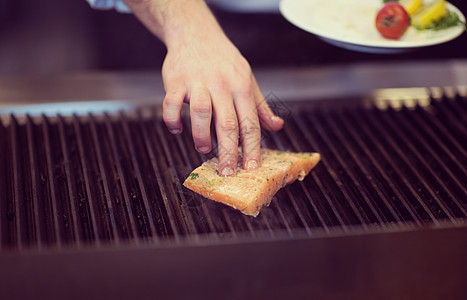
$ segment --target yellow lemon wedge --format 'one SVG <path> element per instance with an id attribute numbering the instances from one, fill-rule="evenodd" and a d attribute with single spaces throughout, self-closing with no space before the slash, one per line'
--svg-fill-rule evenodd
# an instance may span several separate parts
<path id="1" fill-rule="evenodd" d="M 408 13 L 408 14 L 412 16 L 422 5 L 423 0 L 401 0 L 400 3 L 405 9 Z"/>
<path id="2" fill-rule="evenodd" d="M 424 6 L 413 15 L 411 22 L 413 26 L 420 29 L 424 29 L 428 27 L 431 23 L 440 19 L 445 16 L 448 12 L 446 6 L 445 0 L 436 0 L 431 3 L 425 6 Z"/>

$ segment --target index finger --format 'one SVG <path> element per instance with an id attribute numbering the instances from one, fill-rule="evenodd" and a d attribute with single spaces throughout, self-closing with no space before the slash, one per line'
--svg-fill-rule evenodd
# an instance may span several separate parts
<path id="1" fill-rule="evenodd" d="M 163 119 L 167 127 L 172 134 L 180 134 L 183 129 L 183 124 L 180 116 L 182 107 L 186 92 L 183 87 L 174 87 L 176 88 L 167 89 L 167 92 L 163 102 Z"/>

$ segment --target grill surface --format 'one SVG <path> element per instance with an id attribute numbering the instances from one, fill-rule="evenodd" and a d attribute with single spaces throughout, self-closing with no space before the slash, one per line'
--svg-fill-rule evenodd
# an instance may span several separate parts
<path id="1" fill-rule="evenodd" d="M 209 158 L 195 152 L 190 134 L 188 117 L 184 119 L 186 130 L 179 136 L 171 136 L 165 128 L 159 109 L 147 107 L 132 111 L 71 115 L 10 115 L 3 118 L 0 130 L 0 251 L 16 251 L 33 249 L 152 243 L 158 244 L 207 239 L 235 239 L 244 236 L 270 238 L 281 236 L 312 236 L 316 233 L 329 234 L 337 230 L 346 234 L 357 229 L 364 232 L 382 231 L 407 226 L 465 226 L 467 218 L 467 98 L 456 93 L 433 94 L 427 103 L 415 98 L 402 101 L 354 99 L 291 103 L 275 103 L 274 107 L 286 112 L 286 128 L 278 133 L 263 133 L 263 146 L 284 150 L 321 152 L 322 161 L 303 182 L 297 182 L 281 190 L 274 198 L 269 208 L 264 208 L 257 219 L 245 216 L 229 208 L 205 199 L 184 188 L 181 184 L 191 170 Z"/>

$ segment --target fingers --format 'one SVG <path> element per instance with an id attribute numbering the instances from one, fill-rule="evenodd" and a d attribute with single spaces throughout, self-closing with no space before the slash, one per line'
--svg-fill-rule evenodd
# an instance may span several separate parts
<path id="1" fill-rule="evenodd" d="M 163 103 L 163 119 L 169 131 L 173 134 L 180 134 L 183 129 L 182 120 L 181 122 L 180 114 L 185 96 L 186 95 L 186 91 L 184 87 L 174 88 L 168 89 Z"/>
<path id="2" fill-rule="evenodd" d="M 252 170 L 258 168 L 261 162 L 260 144 L 261 140 L 261 130 L 253 93 L 249 92 L 238 96 L 235 100 L 235 106 L 238 118 L 240 133 L 240 139 L 243 152 L 243 169 Z"/>
<path id="3" fill-rule="evenodd" d="M 210 128 L 212 113 L 211 97 L 209 91 L 204 87 L 198 87 L 196 88 L 192 88 L 190 92 L 190 112 L 193 138 L 197 151 L 201 153 L 207 153 L 211 151 L 211 143 Z"/>
<path id="4" fill-rule="evenodd" d="M 219 175 L 226 177 L 235 175 L 237 170 L 238 142 L 238 136 L 239 132 L 236 113 L 232 99 L 229 94 L 225 93 L 217 96 L 213 95 L 213 108 L 215 112 L 214 119 L 218 142 L 218 148 L 219 158 L 218 167 Z"/>
<path id="5" fill-rule="evenodd" d="M 274 131 L 280 130 L 284 124 L 284 120 L 273 113 L 261 91 L 254 76 L 252 76 L 253 84 L 253 89 L 255 100 L 257 110 L 261 126 L 267 130 Z"/>
<path id="6" fill-rule="evenodd" d="M 239 133 L 243 154 L 242 164 L 244 169 L 250 170 L 258 168 L 261 162 L 260 144 L 261 140 L 261 126 L 266 129 L 275 131 L 282 128 L 284 121 L 273 113 L 261 92 L 252 73 L 250 79 L 242 77 L 247 80 L 234 80 L 235 84 L 222 82 L 215 86 L 208 87 L 203 85 L 192 86 L 187 90 L 185 83 L 180 85 L 178 80 L 164 80 L 167 92 L 163 105 L 163 115 L 164 121 L 170 132 L 174 134 L 181 134 L 183 127 L 180 115 L 184 99 L 189 99 L 193 140 L 197 151 L 201 153 L 207 153 L 211 151 L 211 134 L 210 130 L 211 120 L 214 114 L 214 120 L 218 143 L 218 171 L 220 176 L 236 176 L 237 170 Z"/>

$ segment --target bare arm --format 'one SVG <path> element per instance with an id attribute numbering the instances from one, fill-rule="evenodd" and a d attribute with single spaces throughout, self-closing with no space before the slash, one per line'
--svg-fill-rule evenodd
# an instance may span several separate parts
<path id="1" fill-rule="evenodd" d="M 260 163 L 260 123 L 266 130 L 279 130 L 283 125 L 283 120 L 274 115 L 265 101 L 247 61 L 225 35 L 204 1 L 198 0 L 124 0 L 145 26 L 164 42 L 168 51 L 162 69 L 162 73 L 166 95 L 163 106 L 164 120 L 171 134 L 179 134 L 183 130 L 180 113 L 184 101 L 190 104 L 192 132 L 196 149 L 203 154 L 211 151 L 210 123 L 213 118 L 218 141 L 219 163 L 219 173 L 224 176 L 236 175 L 239 136 L 243 152 L 243 165 L 245 169 L 256 169 Z"/>

